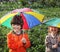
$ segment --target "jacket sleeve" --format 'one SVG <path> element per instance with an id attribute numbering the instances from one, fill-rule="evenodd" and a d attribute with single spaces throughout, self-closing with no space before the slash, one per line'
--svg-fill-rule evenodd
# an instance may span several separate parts
<path id="1" fill-rule="evenodd" d="M 28 34 L 25 35 L 26 40 L 26 44 L 24 46 L 25 48 L 29 48 L 31 45 L 30 41 L 28 37 Z"/>
<path id="2" fill-rule="evenodd" d="M 9 34 L 7 36 L 7 44 L 10 49 L 16 49 L 24 45 L 23 44 L 23 43 L 19 41 L 16 42 L 13 37 Z"/>
<path id="3" fill-rule="evenodd" d="M 45 41 L 46 48 L 47 47 L 49 48 L 52 49 L 52 44 L 50 39 L 51 38 L 46 36 Z"/>

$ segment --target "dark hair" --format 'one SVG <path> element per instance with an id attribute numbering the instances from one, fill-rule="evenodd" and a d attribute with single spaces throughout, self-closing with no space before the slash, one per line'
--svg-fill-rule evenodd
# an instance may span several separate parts
<path id="1" fill-rule="evenodd" d="M 23 21 L 22 16 L 16 15 L 15 15 L 11 21 L 11 26 L 12 24 L 21 25 L 21 29 L 23 26 Z"/>

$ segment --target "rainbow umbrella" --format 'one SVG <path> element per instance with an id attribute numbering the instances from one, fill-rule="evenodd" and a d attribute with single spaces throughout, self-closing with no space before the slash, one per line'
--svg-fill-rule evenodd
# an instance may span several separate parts
<path id="1" fill-rule="evenodd" d="M 51 26 L 57 27 L 60 28 L 60 18 L 55 18 L 51 19 L 45 22 L 46 25 Z"/>
<path id="2" fill-rule="evenodd" d="M 20 9 L 16 9 L 12 11 L 12 13 L 21 12 L 32 12 L 32 9 L 28 8 L 22 8 Z"/>
<path id="3" fill-rule="evenodd" d="M 29 29 L 33 27 L 42 23 L 44 16 L 44 15 L 34 12 L 21 12 L 23 13 L 19 12 L 15 12 L 17 13 L 10 13 L 7 15 L 3 16 L 0 20 L 0 24 L 9 28 L 11 28 L 11 27 L 10 23 L 13 17 L 13 16 L 17 15 L 21 15 L 24 22 L 23 29 Z"/>

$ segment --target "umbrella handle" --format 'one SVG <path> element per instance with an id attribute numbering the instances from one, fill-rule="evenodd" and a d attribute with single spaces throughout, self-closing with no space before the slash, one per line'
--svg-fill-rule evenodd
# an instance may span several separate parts
<path id="1" fill-rule="evenodd" d="M 24 36 L 24 28 L 23 30 L 22 34 L 23 32 L 23 38 Z"/>

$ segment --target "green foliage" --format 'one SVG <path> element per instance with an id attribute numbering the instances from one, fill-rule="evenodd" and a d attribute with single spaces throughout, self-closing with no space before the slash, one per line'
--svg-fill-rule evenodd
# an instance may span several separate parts
<path id="1" fill-rule="evenodd" d="M 3 52 L 9 51 L 8 50 L 7 45 L 6 42 L 7 44 L 6 40 L 6 36 L 9 30 L 10 29 L 6 29 L 5 27 L 0 26 L 0 52 L 4 51 Z M 2 30 L 2 28 L 3 28 L 3 29 Z"/>
<path id="2" fill-rule="evenodd" d="M 45 26 L 43 25 L 41 26 L 39 26 L 35 27 L 29 31 L 28 32 L 30 38 L 31 44 L 31 46 L 29 50 L 28 48 L 28 52 L 45 52 L 45 48 L 44 41 L 46 33 L 45 31 L 46 31 L 47 30 Z M 44 28 L 41 27 L 44 26 Z M 43 30 L 43 34 L 42 32 Z M 44 29 L 45 27 L 45 30 Z"/>
<path id="3" fill-rule="evenodd" d="M 31 8 L 34 8 L 35 10 L 39 11 L 39 13 L 41 13 L 45 15 L 45 19 L 44 20 L 48 20 L 54 17 L 60 17 L 60 8 L 59 7 L 54 7 L 54 8 L 53 7 L 50 7 L 50 6 L 52 6 L 52 5 L 50 5 L 51 4 L 51 1 L 53 3 L 53 0 L 49 0 L 49 1 L 47 0 L 43 2 L 43 0 L 41 0 L 39 1 L 39 0 L 36 1 L 36 2 L 35 1 L 31 3 L 26 2 L 25 5 L 22 4 L 24 1 L 22 2 L 19 0 L 20 2 L 0 2 L 0 18 L 5 15 L 6 13 L 10 12 L 11 10 L 13 10 L 13 9 L 17 9 L 17 8 L 23 8 L 23 7 L 31 7 Z M 35 27 L 27 31 L 28 34 L 29 34 L 29 37 L 31 42 L 31 47 L 27 49 L 27 52 L 45 52 L 45 45 L 44 45 L 45 37 L 47 33 L 47 26 L 43 24 L 36 27 Z M 8 32 L 11 30 L 5 27 L 0 25 L 0 52 L 8 52 L 7 41 L 6 41 L 6 37 Z M 46 3 L 47 2 L 49 4 L 45 5 L 44 3 Z M 60 6 L 58 3 L 56 6 L 58 5 L 58 6 Z M 46 7 L 46 6 L 49 6 L 49 7 Z M 58 1 L 57 1 L 58 2 Z M 49 2 L 49 3 L 48 2 Z M 42 4 L 43 3 L 43 4 Z M 49 6 L 50 5 L 50 6 Z"/>
<path id="4" fill-rule="evenodd" d="M 21 8 L 23 7 L 21 3 L 22 2 L 1 2 L 0 7 L 0 11 L 6 10 L 10 11 L 14 9 Z"/>
<path id="5" fill-rule="evenodd" d="M 18 8 L 28 7 L 33 8 L 38 8 L 36 7 L 40 8 L 51 7 L 60 7 L 60 0 L 24 0 L 26 1 L 22 0 L 18 0 L 16 1 L 12 2 L 14 1 L 10 2 L 5 2 L 7 1 L 0 2 L 0 9 L 1 11 L 6 10 L 12 10 Z"/>

